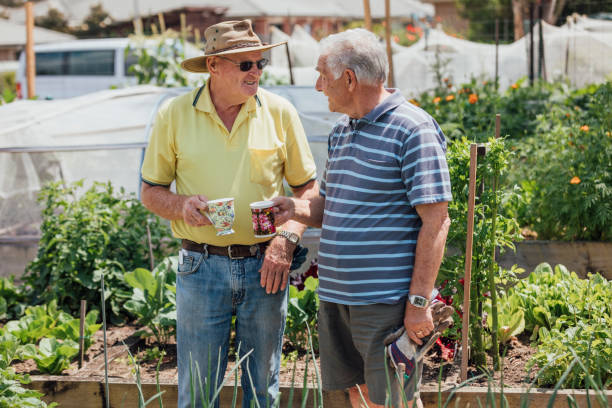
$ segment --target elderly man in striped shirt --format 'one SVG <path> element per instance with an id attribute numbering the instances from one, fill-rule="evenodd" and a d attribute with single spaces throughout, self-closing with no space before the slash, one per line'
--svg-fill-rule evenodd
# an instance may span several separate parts
<path id="1" fill-rule="evenodd" d="M 348 389 L 352 405 L 358 408 L 363 396 L 370 407 L 384 404 L 386 399 L 385 350 L 389 353 L 392 363 L 405 362 L 408 379 L 404 391 L 410 406 L 422 406 L 417 392 L 422 370 L 421 354 L 443 322 L 448 325 L 448 310 L 431 307 L 430 303 L 450 223 L 446 206 L 452 198 L 450 180 L 445 156 L 446 146 L 445 137 L 435 120 L 423 110 L 407 102 L 398 90 L 383 87 L 389 68 L 384 49 L 373 34 L 362 28 L 331 35 L 322 41 L 316 89 L 328 96 L 329 110 L 344 113 L 330 133 L 328 145 L 328 157 L 319 196 L 308 200 L 280 197 L 275 199 L 277 223 L 281 223 L 290 218 L 311 226 L 322 228 L 319 252 L 319 336 L 323 389 Z M 402 399 L 395 390 L 391 397 L 394 406 L 399 406 Z M 390 337 L 392 343 L 385 348 L 383 342 Z"/>

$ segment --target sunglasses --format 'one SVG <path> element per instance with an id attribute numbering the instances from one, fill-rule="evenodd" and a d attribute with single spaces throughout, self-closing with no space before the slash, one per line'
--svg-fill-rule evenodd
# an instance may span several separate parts
<path id="1" fill-rule="evenodd" d="M 263 58 L 257 61 L 246 61 L 236 62 L 226 57 L 222 56 L 219 55 L 218 57 L 228 61 L 234 64 L 235 65 L 239 66 L 240 71 L 245 72 L 247 72 L 251 70 L 253 66 L 253 64 L 257 64 L 256 65 L 259 70 L 263 70 L 263 68 L 267 65 L 269 61 L 265 58 Z"/>

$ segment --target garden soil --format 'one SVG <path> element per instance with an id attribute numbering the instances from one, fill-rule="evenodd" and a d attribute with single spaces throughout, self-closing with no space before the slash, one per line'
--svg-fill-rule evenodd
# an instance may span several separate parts
<path id="1" fill-rule="evenodd" d="M 171 383 L 177 380 L 176 351 L 176 343 L 172 341 L 162 349 L 164 353 L 160 363 L 153 351 L 156 346 L 132 335 L 139 328 L 132 325 L 117 327 L 108 327 L 107 336 L 109 367 L 109 377 L 128 380 L 135 380 L 135 366 L 127 351 L 129 346 L 131 355 L 139 364 L 142 382 L 155 382 L 158 375 L 160 383 Z M 503 374 L 505 387 L 525 387 L 534 377 L 535 368 L 528 374 L 525 368 L 531 356 L 536 352 L 530 345 L 527 337 L 512 338 L 506 351 Z M 444 386 L 451 386 L 460 382 L 460 357 L 456 356 L 455 361 L 448 362 L 441 359 L 439 349 L 436 344 L 424 359 L 423 386 L 437 386 L 441 366 Z M 293 353 L 293 357 L 283 359 L 280 375 L 281 384 L 290 386 L 293 380 L 296 387 L 302 387 L 306 372 L 309 384 L 314 386 L 317 382 L 311 359 L 306 357 L 306 353 Z M 63 375 L 82 377 L 102 377 L 104 373 L 104 363 L 103 334 L 101 330 L 94 335 L 94 342 L 85 354 L 83 366 L 79 370 L 77 362 L 72 363 L 71 367 L 63 372 Z M 33 375 L 41 375 L 32 359 L 12 364 L 16 371 Z M 235 373 L 235 361 L 230 357 L 226 374 L 228 384 L 233 384 Z M 471 385 L 487 387 L 487 380 L 483 378 Z M 481 373 L 473 367 L 469 367 L 469 376 Z M 501 373 L 496 371 L 494 378 L 498 381 Z M 492 358 L 488 357 L 488 366 L 492 367 Z"/>

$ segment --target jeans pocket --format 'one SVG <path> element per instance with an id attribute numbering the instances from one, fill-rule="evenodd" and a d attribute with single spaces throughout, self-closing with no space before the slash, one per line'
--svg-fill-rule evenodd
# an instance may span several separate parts
<path id="1" fill-rule="evenodd" d="M 192 274 L 197 271 L 201 263 L 203 258 L 203 254 L 198 254 L 198 256 L 194 257 L 192 252 L 186 252 L 183 256 L 183 262 L 179 263 L 177 271 L 177 276 L 186 276 Z"/>

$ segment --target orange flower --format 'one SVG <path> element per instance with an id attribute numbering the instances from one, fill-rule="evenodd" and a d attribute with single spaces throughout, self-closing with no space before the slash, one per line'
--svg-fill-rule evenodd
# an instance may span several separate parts
<path id="1" fill-rule="evenodd" d="M 409 102 L 414 105 L 416 106 L 420 106 L 420 104 L 417 100 L 413 99 L 410 99 Z"/>
<path id="2" fill-rule="evenodd" d="M 448 82 L 449 80 L 449 78 L 443 78 L 443 82 Z"/>
<path id="3" fill-rule="evenodd" d="M 589 131 L 589 127 L 588 125 L 584 125 L 580 127 L 580 130 L 584 132 L 588 132 Z"/>
<path id="4" fill-rule="evenodd" d="M 609 131 L 607 131 L 606 134 L 606 136 L 611 137 L 612 137 L 612 133 Z"/>
<path id="5" fill-rule="evenodd" d="M 396 35 L 393 36 L 393 41 L 397 43 L 399 43 L 399 37 Z"/>
<path id="6" fill-rule="evenodd" d="M 451 94 L 451 95 L 446 96 L 445 100 L 447 101 L 451 101 L 455 99 L 454 95 Z"/>
<path id="7" fill-rule="evenodd" d="M 581 179 L 579 177 L 575 176 L 570 180 L 570 184 L 576 185 L 580 183 L 581 181 Z"/>
<path id="8" fill-rule="evenodd" d="M 441 97 L 436 97 L 433 99 L 433 103 L 435 104 L 437 104 L 441 101 Z"/>
<path id="9" fill-rule="evenodd" d="M 470 104 L 474 104 L 478 101 L 478 97 L 477 94 L 473 93 L 469 95 L 469 99 L 468 100 Z"/>
<path id="10" fill-rule="evenodd" d="M 488 84 L 488 81 L 482 81 L 484 82 L 481 84 L 486 85 Z"/>
<path id="11" fill-rule="evenodd" d="M 516 83 L 515 83 L 511 85 L 511 88 L 514 89 L 518 89 L 519 87 L 520 86 Z"/>

